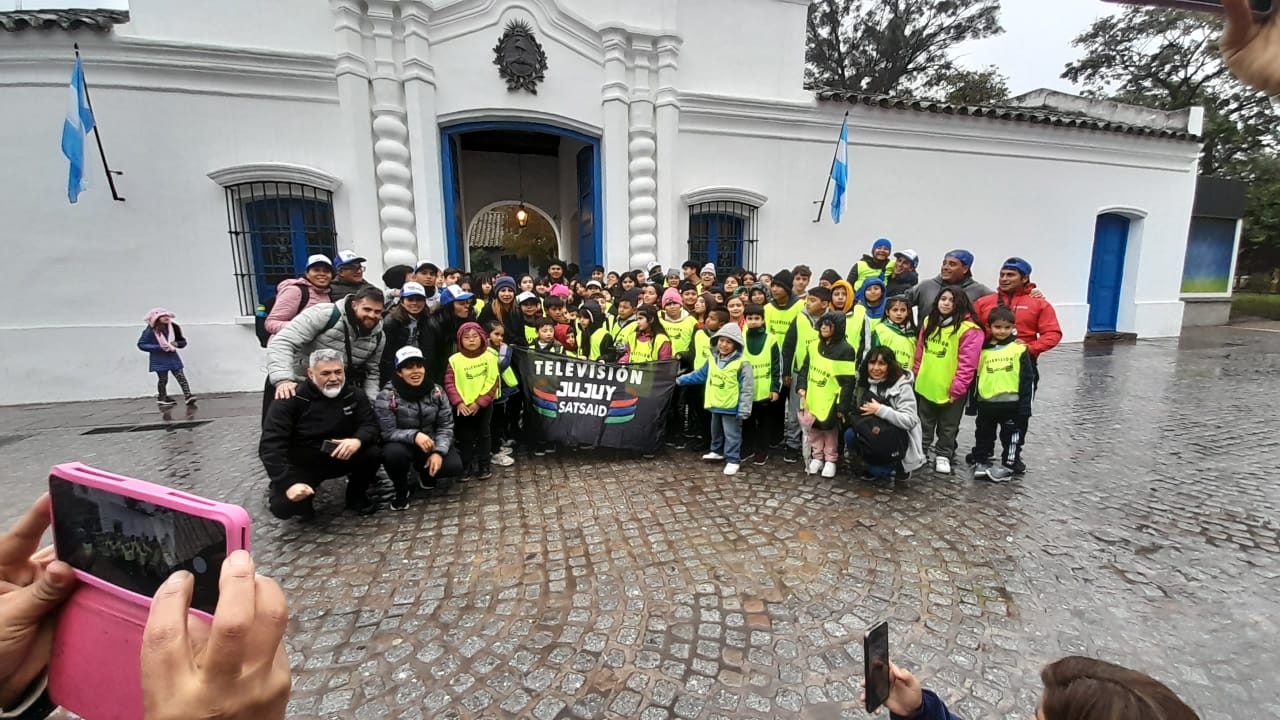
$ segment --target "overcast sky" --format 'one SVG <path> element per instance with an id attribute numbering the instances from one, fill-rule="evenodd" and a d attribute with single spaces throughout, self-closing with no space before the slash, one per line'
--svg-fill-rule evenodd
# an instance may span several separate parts
<path id="1" fill-rule="evenodd" d="M 1072 40 L 1098 17 L 1116 12 L 1117 6 L 1097 0 L 1003 0 L 1000 20 L 1006 32 L 997 37 L 967 44 L 957 49 L 956 55 L 964 65 L 973 68 L 995 65 L 1008 77 L 1011 92 L 1016 95 L 1043 87 L 1070 92 L 1078 91 L 1068 81 L 1059 79 L 1065 65 L 1079 58 L 1080 52 L 1071 45 Z"/>
<path id="2" fill-rule="evenodd" d="M 980 68 L 994 63 L 1010 79 L 1010 89 L 1015 95 L 1045 86 L 1070 92 L 1078 90 L 1059 78 L 1065 65 L 1080 56 L 1070 42 L 1097 17 L 1114 12 L 1117 6 L 1097 0 L 1003 0 L 1001 20 L 1006 32 L 999 37 L 967 44 L 958 49 L 956 54 L 967 67 Z M 25 8 L 82 7 L 90 6 L 127 8 L 127 0 L 0 0 L 0 10 L 11 9 L 19 3 Z"/>

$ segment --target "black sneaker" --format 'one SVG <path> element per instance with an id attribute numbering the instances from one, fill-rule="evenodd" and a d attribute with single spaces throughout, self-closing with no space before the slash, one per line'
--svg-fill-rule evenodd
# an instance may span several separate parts
<path id="1" fill-rule="evenodd" d="M 163 396 L 158 398 L 157 402 L 160 407 L 172 407 L 177 404 L 175 400 L 168 396 Z"/>
<path id="2" fill-rule="evenodd" d="M 368 516 L 377 513 L 380 509 L 378 504 L 367 500 L 364 504 L 358 505 L 348 504 L 347 508 L 362 516 Z"/>
<path id="3" fill-rule="evenodd" d="M 754 465 L 765 465 L 769 456 L 767 450 L 763 450 L 758 450 L 754 453 L 752 461 Z"/>
<path id="4" fill-rule="evenodd" d="M 197 402 L 197 397 L 193 395 L 187 395 L 185 398 L 185 404 L 189 406 L 194 406 Z"/>
<path id="5" fill-rule="evenodd" d="M 402 498 L 398 497 L 391 502 L 390 506 L 393 511 L 404 511 L 408 509 L 409 505 L 409 500 L 407 496 Z"/>
<path id="6" fill-rule="evenodd" d="M 1024 475 L 1026 472 L 1026 466 L 1022 461 L 1018 460 L 1011 463 L 1007 462 L 1003 463 L 1004 466 L 1010 470 L 1016 475 Z"/>
<path id="7" fill-rule="evenodd" d="M 784 463 L 793 464 L 799 461 L 800 457 L 800 453 L 799 449 L 790 447 L 789 446 L 784 449 L 783 458 Z"/>
<path id="8" fill-rule="evenodd" d="M 475 477 L 476 480 L 487 480 L 493 477 L 493 473 L 490 468 L 485 468 L 477 473 Z"/>

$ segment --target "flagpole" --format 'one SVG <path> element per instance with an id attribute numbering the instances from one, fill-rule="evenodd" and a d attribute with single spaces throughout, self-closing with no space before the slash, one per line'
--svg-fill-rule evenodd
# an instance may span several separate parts
<path id="1" fill-rule="evenodd" d="M 834 153 L 824 189 L 824 194 L 819 207 L 817 215 L 813 223 L 820 223 L 822 218 L 823 211 L 829 194 L 831 183 L 831 176 L 838 158 L 839 148 L 839 143 L 838 141 Z M 843 122 L 847 124 L 847 119 L 850 111 L 846 111 Z"/>
<path id="2" fill-rule="evenodd" d="M 95 113 L 93 132 L 113 198 L 115 201 L 124 202 L 126 199 L 118 194 L 114 181 L 114 175 L 123 175 L 123 171 L 114 171 L 110 169 L 100 136 L 97 119 Z M 87 80 L 81 62 L 81 80 L 84 86 L 86 102 L 90 111 L 93 111 Z M 79 50 L 78 43 L 73 44 L 77 60 L 81 60 Z"/>

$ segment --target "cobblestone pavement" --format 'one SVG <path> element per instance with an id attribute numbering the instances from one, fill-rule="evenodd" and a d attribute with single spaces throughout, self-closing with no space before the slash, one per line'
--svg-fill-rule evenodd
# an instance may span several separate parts
<path id="1" fill-rule="evenodd" d="M 255 456 L 257 396 L 210 397 L 190 419 L 213 421 L 194 429 L 83 435 L 92 426 L 162 422 L 153 405 L 136 401 L 0 409 L 0 443 L 6 462 L 0 496 L 8 520 L 38 492 L 50 464 L 74 459 L 247 506 L 255 519 L 255 557 L 287 590 L 293 614 L 288 643 L 296 680 L 289 715 L 299 718 L 860 718 L 861 631 L 884 617 L 892 620 L 893 654 L 970 718 L 1027 718 L 1037 704 L 1039 665 L 1064 654 L 1088 654 L 1143 668 L 1171 684 L 1207 718 L 1280 717 L 1280 688 L 1273 680 L 1280 626 L 1280 482 L 1277 477 L 1280 334 L 1215 328 L 1186 337 L 1097 350 L 1064 347 L 1047 356 L 1026 458 L 1032 470 L 1021 482 L 993 485 L 925 473 L 898 487 L 813 479 L 776 460 L 730 479 L 684 452 L 652 461 L 605 453 L 561 455 L 522 462 L 484 483 L 472 482 L 398 512 L 363 518 L 340 513 L 340 494 L 326 487 L 318 521 L 306 526 L 273 521 L 262 504 L 263 475 Z"/>

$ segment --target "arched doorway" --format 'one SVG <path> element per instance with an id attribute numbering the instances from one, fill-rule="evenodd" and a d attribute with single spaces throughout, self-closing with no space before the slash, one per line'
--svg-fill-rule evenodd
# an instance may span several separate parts
<path id="1" fill-rule="evenodd" d="M 1128 248 L 1131 221 L 1129 217 L 1115 213 L 1105 213 L 1097 217 L 1093 247 L 1087 299 L 1089 307 L 1088 332 L 1113 332 L 1117 331 L 1125 267 L 1125 260 Z"/>
<path id="2" fill-rule="evenodd" d="M 539 207 L 517 201 L 500 201 L 484 208 L 471 219 L 466 236 L 467 266 L 471 272 L 504 273 L 518 278 L 523 273 L 538 273 L 558 254 L 559 238 L 551 216 Z M 519 213 L 523 207 L 526 214 L 525 222 L 521 225 Z"/>

